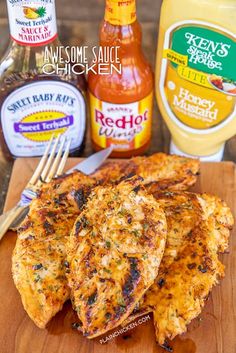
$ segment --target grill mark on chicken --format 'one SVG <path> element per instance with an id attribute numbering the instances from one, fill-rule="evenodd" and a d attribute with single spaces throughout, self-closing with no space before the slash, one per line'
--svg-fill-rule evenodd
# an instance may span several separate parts
<path id="1" fill-rule="evenodd" d="M 124 180 L 119 185 L 102 186 L 96 187 L 91 193 L 83 211 L 76 222 L 67 245 L 68 259 L 70 270 L 68 277 L 74 307 L 82 324 L 81 328 L 84 335 L 90 339 L 118 326 L 133 310 L 142 295 L 153 282 L 156 276 L 165 245 L 166 231 L 165 217 L 156 200 L 145 191 L 144 187 L 140 185 L 140 177 Z"/>
<path id="2" fill-rule="evenodd" d="M 90 192 L 90 187 L 95 184 L 92 179 L 78 172 L 54 180 L 48 184 L 43 184 L 37 198 L 32 201 L 28 215 L 18 230 L 18 237 L 14 251 L 12 261 L 12 271 L 15 284 L 20 294 L 24 307 L 28 314 L 38 327 L 44 328 L 49 320 L 62 308 L 63 304 L 69 297 L 69 288 L 67 284 L 66 273 L 70 272 L 69 264 L 66 260 L 65 244 L 75 221 L 80 212 L 76 201 L 73 197 L 73 191 L 84 189 L 84 195 Z"/>
<path id="3" fill-rule="evenodd" d="M 197 175 L 199 175 L 199 160 L 172 155 L 167 155 L 163 153 L 157 153 L 147 157 L 135 157 L 128 161 L 107 162 L 92 175 L 99 184 L 116 183 L 126 180 L 136 175 L 140 176 L 143 180 L 143 184 L 150 193 L 160 190 L 161 191 L 166 189 L 175 191 L 180 190 L 186 190 L 196 182 Z"/>
<path id="4" fill-rule="evenodd" d="M 224 267 L 218 259 L 218 252 L 225 251 L 228 245 L 229 231 L 232 227 L 233 223 L 233 218 L 229 209 L 223 201 L 216 197 L 204 194 L 202 195 L 184 192 L 180 193 L 158 192 L 155 196 L 165 212 L 167 218 L 168 232 L 166 246 L 163 258 L 160 266 L 158 275 L 154 283 L 144 295 L 140 302 L 136 311 L 123 323 L 124 325 L 141 315 L 152 311 L 154 315 L 154 322 L 157 340 L 160 345 L 168 351 L 172 348 L 167 342 L 168 339 L 173 339 L 177 334 L 181 334 L 186 331 L 188 325 L 193 319 L 199 315 L 210 292 L 214 285 L 218 284 L 218 279 L 224 275 Z"/>

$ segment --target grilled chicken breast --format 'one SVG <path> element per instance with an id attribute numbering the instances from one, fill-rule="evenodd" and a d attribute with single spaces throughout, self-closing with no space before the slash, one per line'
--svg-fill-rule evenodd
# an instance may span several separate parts
<path id="1" fill-rule="evenodd" d="M 144 179 L 143 183 L 149 192 L 153 192 L 166 189 L 174 191 L 181 190 L 186 190 L 191 186 L 195 184 L 197 176 L 199 172 L 199 162 L 198 160 L 172 155 L 167 155 L 163 153 L 156 153 L 149 157 L 135 157 L 127 161 L 106 162 L 99 170 L 92 175 L 98 182 L 102 184 L 116 182 L 123 178 L 129 177 L 132 175 L 139 175 Z"/>
<path id="2" fill-rule="evenodd" d="M 94 189 L 91 194 L 85 208 L 76 221 L 68 243 L 68 260 L 70 268 L 68 276 L 73 306 L 82 324 L 81 330 L 86 337 L 92 338 L 102 334 L 116 327 L 129 316 L 146 290 L 150 287 L 157 275 L 159 266 L 164 250 L 167 230 L 165 215 L 152 195 L 149 195 L 141 185 L 141 179 L 137 178 L 123 181 L 117 185 L 100 186 Z"/>
<path id="3" fill-rule="evenodd" d="M 224 267 L 218 258 L 218 252 L 224 252 L 228 245 L 229 231 L 233 224 L 233 217 L 228 207 L 218 197 L 207 195 L 198 195 L 190 193 L 176 193 L 167 192 L 155 195 L 159 203 L 164 210 L 167 219 L 168 233 L 165 251 L 155 282 L 145 294 L 139 304 L 134 313 L 130 316 L 129 321 L 133 320 L 136 317 L 151 311 L 153 312 L 157 340 L 159 344 L 165 346 L 167 339 L 173 339 L 176 335 L 184 333 L 187 329 L 187 325 L 196 317 L 200 314 L 206 298 L 207 298 L 212 288 L 224 274 Z"/>
<path id="4" fill-rule="evenodd" d="M 18 237 L 14 251 L 12 261 L 12 273 L 15 284 L 21 296 L 22 302 L 25 309 L 28 314 L 38 327 L 44 328 L 48 322 L 58 311 L 62 309 L 63 304 L 69 297 L 70 293 L 65 274 L 67 267 L 65 248 L 66 242 L 74 223 L 82 208 L 88 192 L 94 181 L 88 177 L 78 172 L 76 172 L 68 176 L 61 177 L 43 186 L 40 193 L 36 199 L 32 201 L 28 216 L 18 230 Z"/>

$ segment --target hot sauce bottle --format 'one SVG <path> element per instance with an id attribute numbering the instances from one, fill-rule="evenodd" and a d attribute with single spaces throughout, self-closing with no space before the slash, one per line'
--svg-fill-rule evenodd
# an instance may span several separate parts
<path id="1" fill-rule="evenodd" d="M 71 140 L 71 155 L 77 155 L 83 146 L 86 124 L 85 93 L 85 79 L 82 75 L 66 74 L 67 73 L 49 75 L 43 71 L 45 48 L 54 51 L 61 44 L 58 40 L 54 0 L 7 0 L 11 39 L 9 47 L 0 64 L 0 144 L 7 157 L 32 157 L 42 155 L 48 142 L 52 135 L 56 136 L 60 134 Z"/>
<path id="2" fill-rule="evenodd" d="M 141 39 L 142 35 L 140 25 L 136 18 L 136 7 L 135 0 L 106 0 L 105 17 L 100 29 L 100 47 L 119 47 L 118 54 L 121 65 L 121 72 L 114 71 L 107 75 L 97 74 L 91 71 L 89 72 L 88 79 L 91 120 L 91 133 L 92 143 L 95 150 L 99 150 L 107 147 L 113 145 L 114 149 L 111 157 L 126 158 L 144 153 L 148 147 L 151 137 L 152 110 L 153 98 L 153 74 L 150 66 L 143 53 L 141 45 Z"/>

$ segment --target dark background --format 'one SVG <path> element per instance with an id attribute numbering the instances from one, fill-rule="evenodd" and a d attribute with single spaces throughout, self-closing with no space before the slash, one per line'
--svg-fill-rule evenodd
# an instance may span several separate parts
<path id="1" fill-rule="evenodd" d="M 57 18 L 61 20 L 61 19 L 80 20 L 84 21 L 85 20 L 97 21 L 103 18 L 104 10 L 105 0 L 56 0 L 56 4 Z M 159 11 L 162 0 L 136 0 L 137 6 L 137 11 L 140 21 L 157 21 L 159 17 Z M 0 0 L 0 8 L 1 18 L 6 17 L 6 9 L 5 0 Z"/>
<path id="2" fill-rule="evenodd" d="M 90 43 L 96 44 L 97 38 L 98 26 L 103 17 L 104 13 L 105 0 L 56 0 L 56 10 L 60 37 L 63 43 L 68 43 L 68 40 L 74 44 L 81 44 L 85 39 Z M 159 18 L 160 8 L 162 0 L 137 0 L 137 8 L 138 18 L 141 23 L 152 24 L 153 30 L 157 30 L 157 25 Z M 7 41 L 8 35 L 8 27 L 6 1 L 4 0 L 0 0 L 0 16 L 1 34 L 0 38 L 1 44 L 1 52 Z M 87 34 L 77 30 L 76 25 L 79 21 L 82 25 L 78 27 L 86 30 Z M 91 33 L 97 35 L 90 36 L 86 24 L 90 22 L 90 27 Z M 156 41 L 151 44 L 153 44 L 153 52 L 155 52 L 156 45 Z M 146 32 L 144 27 L 144 37 Z"/>

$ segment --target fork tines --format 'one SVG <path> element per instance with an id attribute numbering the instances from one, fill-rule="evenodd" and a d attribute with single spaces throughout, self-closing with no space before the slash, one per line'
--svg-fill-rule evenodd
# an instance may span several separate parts
<path id="1" fill-rule="evenodd" d="M 28 187 L 32 187 L 33 184 L 38 186 L 43 182 L 50 182 L 53 178 L 58 176 L 62 174 L 69 154 L 71 140 L 65 141 L 67 140 L 59 134 L 55 139 L 54 134 L 50 140 L 46 149 L 36 169 L 27 186 Z"/>

